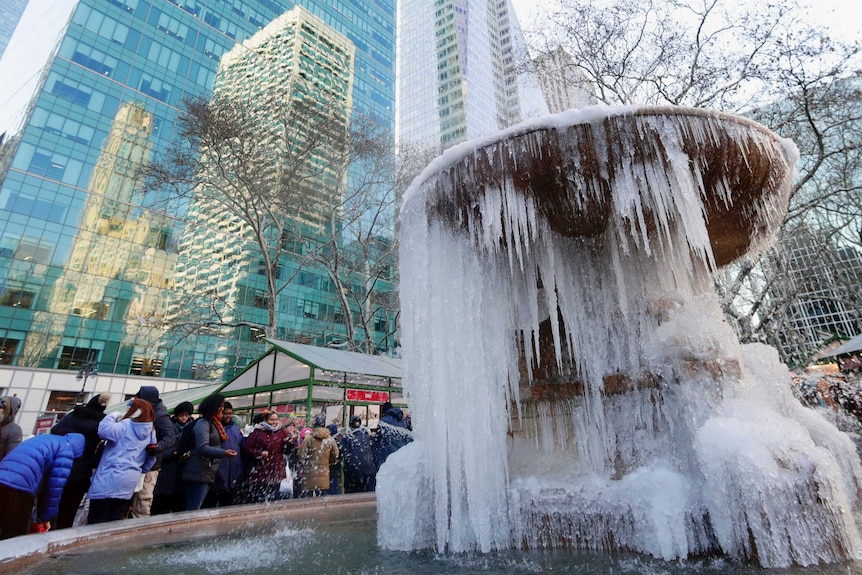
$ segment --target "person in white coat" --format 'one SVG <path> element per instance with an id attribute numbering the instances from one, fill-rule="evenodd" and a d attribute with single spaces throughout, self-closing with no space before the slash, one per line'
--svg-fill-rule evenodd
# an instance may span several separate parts
<path id="1" fill-rule="evenodd" d="M 92 524 L 123 519 L 128 511 L 136 488 L 143 474 L 150 470 L 156 458 L 147 454 L 147 446 L 157 442 L 153 424 L 154 414 L 152 405 L 144 399 L 134 398 L 129 404 L 129 408 L 125 414 L 109 414 L 99 423 L 98 436 L 106 441 L 104 451 L 94 474 L 89 492 L 90 506 L 87 522 Z"/>

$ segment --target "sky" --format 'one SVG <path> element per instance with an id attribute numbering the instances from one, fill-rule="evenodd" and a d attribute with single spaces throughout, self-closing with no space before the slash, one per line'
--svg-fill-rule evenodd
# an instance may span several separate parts
<path id="1" fill-rule="evenodd" d="M 811 21 L 821 24 L 834 31 L 836 36 L 846 41 L 862 41 L 862 2 L 858 0 L 800 0 L 800 4 L 806 7 L 806 11 Z M 524 28 L 528 28 L 543 6 L 549 4 L 551 0 L 512 0 L 519 21 Z"/>

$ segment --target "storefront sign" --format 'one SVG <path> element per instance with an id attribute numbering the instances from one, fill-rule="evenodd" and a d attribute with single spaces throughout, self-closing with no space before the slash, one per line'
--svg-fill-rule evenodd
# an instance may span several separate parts
<path id="1" fill-rule="evenodd" d="M 48 434 L 54 425 L 56 421 L 56 417 L 55 413 L 50 415 L 44 415 L 37 418 L 34 430 L 34 435 Z"/>
<path id="2" fill-rule="evenodd" d="M 389 400 L 389 393 L 382 391 L 361 390 L 353 389 L 348 389 L 346 392 L 346 399 L 349 401 L 357 401 L 377 403 L 382 403 Z"/>

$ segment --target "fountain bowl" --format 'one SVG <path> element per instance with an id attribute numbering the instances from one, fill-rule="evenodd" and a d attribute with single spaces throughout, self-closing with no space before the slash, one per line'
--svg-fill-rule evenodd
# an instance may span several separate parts
<path id="1" fill-rule="evenodd" d="M 515 191 L 535 202 L 536 208 L 554 232 L 567 237 L 596 236 L 607 230 L 616 209 L 613 189 L 624 180 L 635 178 L 644 196 L 651 187 L 667 185 L 653 173 L 654 168 L 668 169 L 681 152 L 688 157 L 693 178 L 699 181 L 707 230 L 717 268 L 740 258 L 767 236 L 777 223 L 774 215 L 786 212 L 790 188 L 784 184 L 792 172 L 796 153 L 794 145 L 750 119 L 711 110 L 673 106 L 619 107 L 609 112 L 607 107 L 599 106 L 557 114 L 539 124 L 524 123 L 479 142 L 471 142 L 442 155 L 448 165 L 440 171 L 435 164 L 417 180 L 436 178 L 436 190 L 428 195 L 427 214 L 461 228 L 484 217 L 478 204 L 487 189 L 499 189 L 504 177 L 510 178 Z M 645 214 L 643 224 L 652 231 L 656 228 L 655 214 Z M 457 161 L 451 161 L 452 154 L 463 154 Z"/>

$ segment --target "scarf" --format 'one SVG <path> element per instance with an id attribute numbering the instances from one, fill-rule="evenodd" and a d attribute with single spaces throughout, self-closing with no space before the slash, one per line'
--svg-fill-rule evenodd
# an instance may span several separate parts
<path id="1" fill-rule="evenodd" d="M 219 434 L 220 439 L 223 443 L 228 438 L 221 421 L 219 417 L 213 416 L 210 421 L 214 425 L 217 430 Z"/>
<path id="2" fill-rule="evenodd" d="M 261 422 L 261 426 L 265 429 L 271 432 L 275 432 L 279 430 L 280 426 L 279 425 L 273 426 L 269 424 L 266 422 Z"/>

